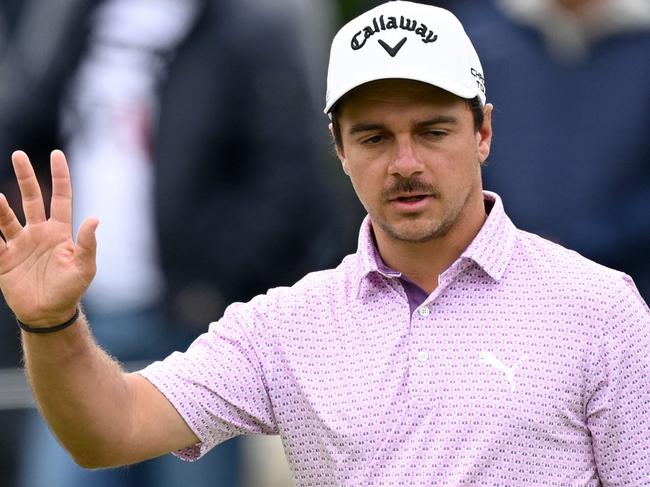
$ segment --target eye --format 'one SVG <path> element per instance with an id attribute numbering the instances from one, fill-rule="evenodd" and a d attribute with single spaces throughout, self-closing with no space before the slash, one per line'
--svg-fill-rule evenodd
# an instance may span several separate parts
<path id="1" fill-rule="evenodd" d="M 363 140 L 361 144 L 371 145 L 375 145 L 379 143 L 384 140 L 384 136 L 380 135 L 374 135 Z"/>
<path id="2" fill-rule="evenodd" d="M 439 129 L 430 129 L 423 132 L 423 136 L 428 138 L 435 139 L 439 139 L 444 137 L 449 134 L 448 133 L 447 131 Z"/>

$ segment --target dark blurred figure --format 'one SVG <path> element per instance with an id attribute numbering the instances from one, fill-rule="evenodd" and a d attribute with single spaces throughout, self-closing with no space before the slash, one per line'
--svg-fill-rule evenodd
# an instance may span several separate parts
<path id="1" fill-rule="evenodd" d="M 17 21 L 21 14 L 21 10 L 24 2 L 21 0 L 0 0 L 0 54 L 2 54 L 6 46 L 12 39 L 15 28 L 18 22 Z"/>
<path id="2" fill-rule="evenodd" d="M 486 189 L 498 192 L 510 209 L 510 216 L 519 227 L 550 238 L 600 263 L 631 274 L 646 302 L 650 298 L 650 139 L 646 134 L 650 121 L 650 3 L 646 0 L 451 0 L 447 1 L 419 1 L 449 9 L 460 18 L 475 46 L 483 64 L 490 102 L 495 106 L 493 121 L 495 138 L 487 167 L 482 171 Z"/>
<path id="3" fill-rule="evenodd" d="M 102 219 L 104 247 L 98 250 L 98 259 L 114 260 L 85 298 L 86 310 L 99 341 L 121 360 L 151 359 L 182 348 L 220 316 L 225 303 L 247 299 L 276 285 L 289 284 L 307 271 L 331 265 L 352 249 L 361 213 L 348 209 L 348 193 L 333 185 L 325 169 L 327 134 L 315 131 L 314 102 L 307 81 L 303 45 L 293 13 L 263 0 L 197 1 L 190 27 L 173 38 L 166 27 L 157 34 L 141 29 L 128 9 L 147 8 L 124 0 L 46 2 L 35 0 L 26 4 L 16 42 L 6 57 L 0 77 L 0 148 L 6 162 L 12 149 L 27 150 L 40 173 L 48 173 L 48 152 L 56 146 L 67 150 L 76 185 L 75 208 L 77 219 L 94 213 Z M 239 485 L 239 441 L 228 442 L 203 461 L 191 466 L 169 456 L 124 469 L 91 473 L 75 467 L 37 419 L 26 439 L 22 485 L 101 486 Z M 1 166 L 0 185 L 12 180 L 10 163 Z M 115 98 L 128 93 L 135 98 L 131 110 L 114 108 L 132 100 Z M 162 6 L 185 16 L 178 8 L 183 2 L 168 0 Z M 117 266 L 129 252 L 135 268 L 122 269 Z M 142 181 L 141 196 L 125 184 L 127 180 Z M 7 186 L 5 193 L 15 201 L 16 188 Z M 115 208 L 102 207 L 102 201 L 119 201 Z M 144 288 L 144 296 L 128 291 L 133 287 Z M 15 323 L 4 326 L 16 337 Z M 188 267 L 199 260 L 201 267 Z"/>
<path id="4" fill-rule="evenodd" d="M 17 458 L 24 433 L 24 427 L 27 417 L 27 411 L 6 396 L 18 397 L 17 390 L 20 386 L 16 383 L 15 375 L 8 371 L 21 366 L 21 358 L 19 334 L 15 327 L 15 321 L 12 314 L 3 302 L 0 306 L 0 383 L 9 390 L 0 392 L 4 397 L 0 404 L 0 471 L 0 487 L 14 487 L 16 482 Z M 18 18 L 20 17 L 23 4 L 23 0 L 0 0 L 0 98 L 4 97 L 7 91 L 5 82 L 7 69 L 5 61 L 7 54 L 15 40 L 15 32 Z M 0 192 L 7 192 L 8 188 L 0 183 Z M 0 172 L 4 173 L 6 162 L 0 165 Z"/>
<path id="5" fill-rule="evenodd" d="M 162 93 L 162 103 L 155 147 L 157 180 L 155 195 L 162 265 L 169 279 L 170 303 L 176 320 L 203 330 L 231 302 L 250 298 L 271 286 L 292 284 L 306 271 L 332 264 L 340 248 L 333 247 L 345 222 L 350 220 L 349 212 L 337 213 L 333 222 L 332 211 L 339 203 L 325 192 L 324 173 L 319 167 L 327 150 L 327 134 L 323 131 L 316 137 L 318 122 L 299 53 L 304 48 L 286 21 L 292 18 L 290 11 L 271 6 L 259 7 L 266 15 L 251 16 L 245 7 L 232 8 L 226 3 L 206 11 L 173 62 Z M 332 222 L 330 227 L 319 225 L 321 221 Z"/>

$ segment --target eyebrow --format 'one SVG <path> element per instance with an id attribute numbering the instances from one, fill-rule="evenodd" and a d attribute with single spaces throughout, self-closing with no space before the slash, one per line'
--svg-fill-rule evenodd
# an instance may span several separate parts
<path id="1" fill-rule="evenodd" d="M 415 128 L 421 128 L 433 125 L 446 124 L 454 124 L 458 123 L 457 117 L 441 115 L 415 123 Z M 348 131 L 350 135 L 358 134 L 359 133 L 384 129 L 386 127 L 382 124 L 376 123 L 359 123 L 352 126 Z"/>
<path id="2" fill-rule="evenodd" d="M 445 124 L 457 124 L 458 120 L 456 117 L 447 115 L 441 115 L 428 119 L 427 119 L 420 122 L 416 123 L 416 127 L 424 127 L 432 125 Z"/>
<path id="3" fill-rule="evenodd" d="M 380 130 L 384 128 L 384 125 L 380 124 L 366 123 L 360 123 L 352 126 L 348 131 L 350 135 L 353 135 L 359 133 L 371 131 Z"/>

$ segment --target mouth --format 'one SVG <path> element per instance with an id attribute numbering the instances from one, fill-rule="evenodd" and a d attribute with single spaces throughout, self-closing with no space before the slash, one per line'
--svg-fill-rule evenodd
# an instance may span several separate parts
<path id="1" fill-rule="evenodd" d="M 399 196 L 395 198 L 394 198 L 390 201 L 396 201 L 405 203 L 418 202 L 429 196 L 428 195 L 420 194 L 419 195 Z"/>
<path id="2" fill-rule="evenodd" d="M 390 204 L 399 211 L 405 211 L 410 212 L 423 210 L 428 203 L 428 201 L 433 197 L 429 194 L 403 194 L 389 199 Z"/>
<path id="3" fill-rule="evenodd" d="M 391 202 L 410 203 L 422 201 L 422 200 L 431 196 L 430 194 L 426 193 L 413 193 L 410 192 L 406 193 L 401 193 L 390 197 L 389 200 Z"/>

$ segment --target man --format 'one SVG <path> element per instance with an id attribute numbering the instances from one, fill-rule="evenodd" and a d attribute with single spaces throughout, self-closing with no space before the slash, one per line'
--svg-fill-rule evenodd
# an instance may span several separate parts
<path id="1" fill-rule="evenodd" d="M 28 224 L 23 228 L 0 197 L 0 228 L 7 241 L 0 248 L 0 286 L 22 329 L 27 370 L 40 410 L 78 463 L 93 468 L 136 462 L 172 451 L 187 459 L 196 459 L 215 445 L 239 434 L 280 434 L 297 485 L 644 485 L 649 481 L 650 387 L 647 382 L 650 312 L 628 277 L 537 237 L 517 230 L 506 216 L 498 195 L 482 192 L 480 166 L 490 154 L 492 105 L 486 104 L 481 63 L 460 24 L 448 11 L 397 0 L 369 11 L 342 28 L 332 43 L 326 111 L 331 114 L 339 157 L 369 215 L 361 229 L 357 254 L 346 257 L 338 268 L 311 274 L 290 288 L 276 288 L 246 304 L 236 303 L 189 348 L 134 374 L 126 374 L 95 345 L 77 303 L 94 275 L 96 217 L 83 222 L 75 245 L 70 238 L 70 181 L 63 153 L 52 153 L 53 194 L 50 219 L 46 219 L 38 184 L 25 153 L 12 156 Z"/>

